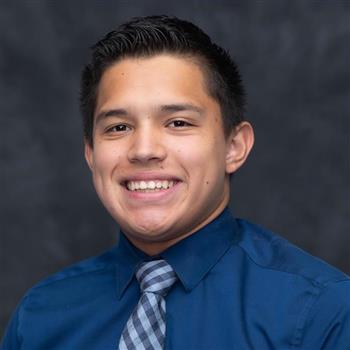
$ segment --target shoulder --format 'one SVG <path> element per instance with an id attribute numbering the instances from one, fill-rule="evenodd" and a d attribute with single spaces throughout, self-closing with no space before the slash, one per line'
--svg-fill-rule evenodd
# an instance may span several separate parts
<path id="1" fill-rule="evenodd" d="M 29 289 L 23 298 L 20 306 L 25 308 L 27 305 L 38 307 L 46 307 L 53 304 L 57 305 L 64 304 L 68 302 L 76 302 L 83 299 L 86 296 L 92 293 L 97 293 L 108 284 L 114 284 L 115 263 L 116 259 L 115 249 L 112 249 L 98 256 L 86 259 L 67 267 L 48 277 L 42 280 Z"/>
<path id="2" fill-rule="evenodd" d="M 249 270 L 247 275 L 254 279 L 254 285 L 259 292 L 254 291 L 255 305 L 257 299 L 264 305 L 274 305 L 274 308 L 263 309 L 265 317 L 272 312 L 283 312 L 284 325 L 290 319 L 293 325 L 289 341 L 295 348 L 306 349 L 348 349 L 350 342 L 350 278 L 344 273 L 297 247 L 281 237 L 259 226 L 250 223 L 244 220 L 237 220 L 240 236 L 239 246 Z"/>
<path id="3" fill-rule="evenodd" d="M 68 311 L 79 309 L 81 305 L 86 304 L 98 299 L 102 295 L 110 295 L 114 292 L 115 278 L 115 266 L 117 258 L 116 249 L 112 249 L 98 256 L 87 259 L 70 266 L 56 273 L 41 281 L 28 290 L 21 300 L 13 314 L 4 337 L 1 349 L 14 348 L 19 348 L 25 333 L 28 338 L 28 331 L 33 334 L 41 329 L 39 325 L 49 323 L 54 319 L 56 323 L 58 319 L 66 317 Z M 36 325 L 35 330 L 31 327 L 32 323 Z"/>
<path id="4" fill-rule="evenodd" d="M 36 284 L 33 288 L 40 288 L 57 282 L 62 281 L 69 279 L 79 278 L 87 274 L 92 274 L 97 273 L 106 269 L 110 268 L 116 260 L 115 249 L 111 249 L 98 256 L 91 257 L 87 259 L 80 261 L 61 270 Z"/>
<path id="5" fill-rule="evenodd" d="M 241 237 L 239 245 L 252 262 L 257 266 L 262 269 L 281 274 L 290 274 L 301 278 L 316 286 L 324 287 L 331 283 L 346 282 L 348 285 L 350 280 L 349 276 L 318 258 L 311 255 L 297 247 L 278 235 L 266 229 L 242 219 L 237 219 L 238 226 Z"/>

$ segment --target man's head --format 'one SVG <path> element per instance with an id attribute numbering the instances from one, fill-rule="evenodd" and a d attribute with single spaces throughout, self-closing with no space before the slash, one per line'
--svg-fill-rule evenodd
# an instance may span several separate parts
<path id="1" fill-rule="evenodd" d="M 243 92 L 236 68 L 227 55 L 214 45 L 214 53 L 208 49 L 209 38 L 192 24 L 164 17 L 153 17 L 130 22 L 121 27 L 121 31 L 114 32 L 95 45 L 93 63 L 84 71 L 83 78 L 82 106 L 85 119 L 85 156 L 92 171 L 95 188 L 105 207 L 119 224 L 126 235 L 135 245 L 149 254 L 155 254 L 196 231 L 219 215 L 229 201 L 229 176 L 243 164 L 253 144 L 253 133 L 250 124 L 242 120 Z M 231 70 L 221 66 L 213 59 L 222 54 L 221 63 L 231 64 Z M 205 56 L 199 56 L 199 49 L 210 52 Z M 176 35 L 171 31 L 177 28 Z"/>
<path id="2" fill-rule="evenodd" d="M 125 58 L 150 57 L 165 53 L 190 58 L 200 67 L 205 77 L 205 85 L 208 92 L 220 105 L 225 135 L 228 136 L 232 129 L 244 119 L 245 95 L 238 68 L 226 51 L 212 42 L 208 35 L 192 23 L 176 18 L 164 16 L 152 16 L 141 18 L 137 18 L 120 26 L 117 30 L 109 33 L 92 47 L 92 60 L 85 68 L 82 75 L 81 94 L 81 108 L 83 116 L 84 135 L 87 142 L 93 145 L 93 132 L 94 116 L 100 80 L 105 70 L 116 62 Z"/>

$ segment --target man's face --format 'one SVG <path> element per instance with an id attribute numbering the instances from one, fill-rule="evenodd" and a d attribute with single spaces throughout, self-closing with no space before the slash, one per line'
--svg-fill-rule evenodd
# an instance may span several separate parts
<path id="1" fill-rule="evenodd" d="M 93 139 L 94 144 L 93 149 L 86 144 L 86 157 L 93 174 L 93 179 L 96 190 L 104 205 L 130 240 L 141 249 L 151 254 L 161 251 L 175 242 L 197 230 L 216 217 L 229 202 L 229 183 L 227 161 L 227 153 L 231 143 L 224 137 L 219 104 L 206 92 L 203 74 L 199 67 L 188 59 L 167 55 L 159 55 L 150 58 L 124 59 L 107 69 L 103 75 L 99 87 L 95 115 Z"/>

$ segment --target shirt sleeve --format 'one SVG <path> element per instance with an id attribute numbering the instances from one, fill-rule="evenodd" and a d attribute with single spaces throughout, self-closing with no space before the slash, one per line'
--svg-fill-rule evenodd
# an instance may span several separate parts
<path id="1" fill-rule="evenodd" d="M 350 350 L 350 280 L 346 280 L 336 283 L 332 283 L 323 289 L 319 296 L 311 307 L 305 326 L 301 349 L 344 350 Z"/>
<path id="2" fill-rule="evenodd" d="M 19 350 L 21 347 L 18 337 L 18 324 L 19 306 L 15 311 L 6 329 L 4 336 L 0 345 L 0 350 Z"/>

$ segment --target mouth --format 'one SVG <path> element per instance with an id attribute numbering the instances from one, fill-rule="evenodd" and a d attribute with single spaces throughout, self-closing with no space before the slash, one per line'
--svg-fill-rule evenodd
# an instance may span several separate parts
<path id="1" fill-rule="evenodd" d="M 168 190 L 176 185 L 179 181 L 177 180 L 172 179 L 166 180 L 155 179 L 153 180 L 129 181 L 125 181 L 123 184 L 127 190 L 132 192 L 147 193 L 152 193 L 164 191 Z"/>

